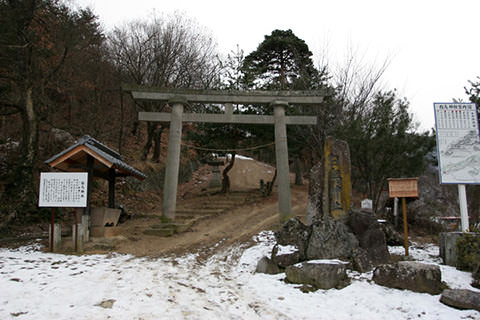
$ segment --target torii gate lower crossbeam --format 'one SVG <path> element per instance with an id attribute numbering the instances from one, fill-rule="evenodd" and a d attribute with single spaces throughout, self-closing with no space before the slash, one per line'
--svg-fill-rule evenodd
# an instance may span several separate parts
<path id="1" fill-rule="evenodd" d="M 153 121 L 170 122 L 170 133 L 168 145 L 162 212 L 163 216 L 173 221 L 175 217 L 179 167 L 182 131 L 182 122 L 205 122 L 222 123 L 275 124 L 275 140 L 276 162 L 278 185 L 279 213 L 281 222 L 288 220 L 292 216 L 291 207 L 290 180 L 288 157 L 287 133 L 286 124 L 305 125 L 316 125 L 316 117 L 308 116 L 285 116 L 285 110 L 289 103 L 302 104 L 317 104 L 323 101 L 323 95 L 314 94 L 306 95 L 304 91 L 296 95 L 291 92 L 287 95 L 259 94 L 238 93 L 232 98 L 231 92 L 223 97 L 217 92 L 213 95 L 209 93 L 193 93 L 189 90 L 187 94 L 174 95 L 170 92 L 158 92 L 130 90 L 134 99 L 145 100 L 167 101 L 172 108 L 172 113 L 139 112 L 139 120 L 146 121 Z M 274 109 L 274 116 L 233 115 L 233 103 L 265 103 L 267 100 Z M 183 113 L 184 106 L 190 102 L 217 103 L 225 103 L 225 114 L 205 114 Z"/>

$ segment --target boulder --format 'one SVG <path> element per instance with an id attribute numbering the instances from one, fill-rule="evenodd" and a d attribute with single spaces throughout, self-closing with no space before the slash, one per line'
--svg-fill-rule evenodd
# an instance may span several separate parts
<path id="1" fill-rule="evenodd" d="M 307 260 L 320 259 L 334 259 L 350 260 L 353 255 L 354 249 L 358 248 L 358 241 L 343 222 L 330 218 L 326 218 L 316 222 L 312 225 L 312 229 L 306 252 Z"/>
<path id="2" fill-rule="evenodd" d="M 472 277 L 473 279 L 471 285 L 476 288 L 479 288 L 480 290 L 480 264 L 477 264 L 474 268 L 473 272 L 472 273 Z"/>
<path id="3" fill-rule="evenodd" d="M 325 172 L 323 162 L 320 162 L 310 169 L 310 174 L 309 181 L 307 209 L 306 220 L 307 225 L 310 225 L 315 222 L 323 218 L 324 214 L 323 209 L 323 203 L 324 177 Z"/>
<path id="4" fill-rule="evenodd" d="M 401 261 L 395 264 L 387 264 L 378 266 L 374 271 L 372 280 L 377 284 L 391 288 L 404 289 L 410 290 L 416 292 L 433 294 L 434 295 L 441 293 L 445 287 L 441 280 L 441 272 L 438 265 L 426 264 L 410 261 Z"/>
<path id="5" fill-rule="evenodd" d="M 358 240 L 360 248 L 364 249 L 367 253 L 369 260 L 375 265 L 384 264 L 390 262 L 390 255 L 387 246 L 384 233 L 374 213 L 361 210 L 353 210 L 349 216 L 348 225 Z"/>
<path id="6" fill-rule="evenodd" d="M 290 266 L 286 268 L 285 272 L 287 281 L 292 283 L 310 285 L 317 289 L 328 289 L 335 288 L 339 289 L 343 288 L 349 284 L 349 279 L 346 273 L 346 268 L 347 264 L 338 260 L 312 260 Z"/>
<path id="7" fill-rule="evenodd" d="M 386 244 L 390 246 L 403 246 L 404 244 L 404 236 L 400 233 L 395 230 L 394 226 L 390 223 L 386 222 L 387 223 L 380 223 L 380 226 L 385 236 Z"/>
<path id="8" fill-rule="evenodd" d="M 275 274 L 281 273 L 281 271 L 277 264 L 273 263 L 272 260 L 267 257 L 262 257 L 257 264 L 256 270 L 255 271 L 256 273 Z"/>
<path id="9" fill-rule="evenodd" d="M 300 253 L 297 247 L 292 245 L 284 246 L 277 244 L 273 247 L 271 258 L 272 262 L 282 268 L 286 268 L 288 266 L 293 265 L 300 262 Z"/>
<path id="10" fill-rule="evenodd" d="M 294 246 L 298 249 L 300 260 L 305 260 L 306 256 L 306 250 L 311 230 L 308 226 L 304 225 L 298 218 L 291 218 L 284 224 L 280 230 L 274 233 L 276 240 L 279 245 L 287 246 L 289 245 Z"/>
<path id="11" fill-rule="evenodd" d="M 354 249 L 353 254 L 351 261 L 352 260 L 353 269 L 361 273 L 364 273 L 369 271 L 373 269 L 373 266 L 369 258 L 367 253 L 364 249 L 360 248 L 356 248 L 358 249 Z"/>
<path id="12" fill-rule="evenodd" d="M 464 289 L 447 289 L 442 292 L 440 302 L 452 307 L 460 309 L 472 309 L 480 311 L 480 292 L 475 292 L 470 290 Z"/>

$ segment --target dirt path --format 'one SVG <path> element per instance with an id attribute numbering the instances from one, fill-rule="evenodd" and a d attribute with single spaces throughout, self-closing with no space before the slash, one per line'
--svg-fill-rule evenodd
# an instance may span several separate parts
<path id="1" fill-rule="evenodd" d="M 226 245 L 242 242 L 248 242 L 256 234 L 263 230 L 273 230 L 279 227 L 278 205 L 276 194 L 270 197 L 254 199 L 251 203 L 248 198 L 246 203 L 202 219 L 198 219 L 187 231 L 168 237 L 162 237 L 144 234 L 144 231 L 161 222 L 158 214 L 131 219 L 122 225 L 119 237 L 94 240 L 88 245 L 87 252 L 91 253 L 96 252 L 100 253 L 111 251 L 132 254 L 138 256 L 158 256 L 168 254 L 180 254 L 188 252 L 196 252 L 200 251 L 206 254 L 211 254 L 215 250 Z M 304 217 L 306 212 L 307 196 L 307 186 L 292 186 L 292 210 L 294 216 Z M 190 203 L 224 203 L 220 197 L 205 200 L 200 196 L 196 198 L 178 202 L 176 208 L 186 206 Z"/>

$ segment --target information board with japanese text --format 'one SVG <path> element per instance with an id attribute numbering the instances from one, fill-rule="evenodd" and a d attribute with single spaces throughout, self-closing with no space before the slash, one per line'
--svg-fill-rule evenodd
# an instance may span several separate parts
<path id="1" fill-rule="evenodd" d="M 434 103 L 437 141 L 437 149 L 439 161 L 440 173 L 440 183 L 465 184 L 480 184 L 480 141 L 477 108 L 474 103 Z"/>
<path id="2" fill-rule="evenodd" d="M 418 197 L 418 178 L 394 178 L 388 179 L 389 189 L 389 197 L 393 198 L 398 197 L 396 198 L 409 197 Z"/>
<path id="3" fill-rule="evenodd" d="M 87 207 L 87 195 L 88 173 L 84 172 L 66 173 L 45 173 L 45 172 L 40 175 L 39 207 Z"/>

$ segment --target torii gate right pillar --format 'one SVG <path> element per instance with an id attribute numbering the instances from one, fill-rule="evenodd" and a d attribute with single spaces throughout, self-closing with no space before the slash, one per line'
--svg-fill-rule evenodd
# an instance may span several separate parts
<path id="1" fill-rule="evenodd" d="M 288 157 L 287 132 L 286 125 L 285 110 L 289 103 L 282 101 L 275 101 L 270 104 L 274 107 L 275 144 L 276 162 L 278 185 L 278 199 L 280 219 L 282 223 L 286 221 L 292 216 L 291 207 L 290 180 Z"/>
<path id="2" fill-rule="evenodd" d="M 171 116 L 169 139 L 168 145 L 166 167 L 164 185 L 164 190 L 162 208 L 163 216 L 168 219 L 173 221 L 175 218 L 176 204 L 176 200 L 178 184 L 178 179 L 180 163 L 181 140 L 182 134 L 182 117 L 184 106 L 187 102 L 183 97 L 176 97 L 168 102 L 173 106 Z"/>

